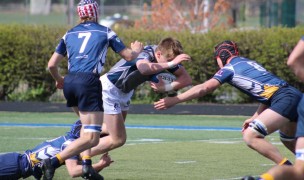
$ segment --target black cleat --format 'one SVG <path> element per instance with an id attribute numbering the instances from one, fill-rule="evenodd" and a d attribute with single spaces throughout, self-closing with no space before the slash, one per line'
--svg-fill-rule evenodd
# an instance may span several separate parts
<path id="1" fill-rule="evenodd" d="M 86 179 L 87 180 L 104 180 L 103 176 L 102 176 L 97 172 L 95 171 L 91 165 L 83 165 L 82 170 L 82 174 L 83 172 L 82 178 Z"/>
<path id="2" fill-rule="evenodd" d="M 49 158 L 47 159 L 45 159 L 41 161 L 43 165 L 42 167 L 43 175 L 43 180 L 52 180 L 55 172 L 55 168 L 51 165 L 51 159 Z"/>

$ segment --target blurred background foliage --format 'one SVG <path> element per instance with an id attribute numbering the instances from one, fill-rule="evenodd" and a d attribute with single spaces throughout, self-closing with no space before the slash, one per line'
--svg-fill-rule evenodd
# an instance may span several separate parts
<path id="1" fill-rule="evenodd" d="M 304 90 L 301 84 L 286 65 L 286 60 L 292 49 L 303 34 L 304 10 L 304 0 L 181 0 L 96 0 L 100 6 L 100 19 L 99 23 L 112 28 L 127 45 L 136 39 L 147 44 L 157 44 L 162 38 L 171 36 L 180 40 L 185 50 L 192 58 L 191 62 L 183 64 L 189 72 L 195 84 L 201 83 L 212 77 L 218 68 L 213 58 L 213 49 L 214 45 L 224 40 L 229 39 L 236 41 L 239 45 L 241 55 L 258 61 L 269 70 L 301 90 Z M 0 0 L 0 9 L 0 100 L 15 101 L 48 101 L 65 102 L 62 91 L 55 88 L 55 83 L 46 68 L 47 63 L 57 44 L 66 31 L 77 23 L 76 6 L 79 0 Z M 206 102 L 229 103 L 252 103 L 250 98 L 228 85 L 224 85 L 213 93 L 202 98 L 191 101 L 190 103 Z M 133 102 L 140 103 L 149 103 L 168 94 L 153 94 L 147 82 L 138 88 L 133 98 Z M 121 57 L 110 50 L 107 57 L 104 72 L 108 71 Z M 66 74 L 67 63 L 61 63 L 61 73 Z M 187 89 L 186 88 L 177 92 L 179 93 Z"/>
<path id="2" fill-rule="evenodd" d="M 247 57 L 255 60 L 262 64 L 265 68 L 287 81 L 292 85 L 304 92 L 304 87 L 286 65 L 287 58 L 295 45 L 303 34 L 303 28 L 293 28 L 276 27 L 272 28 L 264 28 L 257 30 L 232 30 L 230 31 L 218 29 L 205 33 L 192 33 L 188 31 L 175 32 L 175 31 L 154 30 L 148 31 L 130 28 L 126 29 L 120 29 L 116 32 L 128 47 L 135 40 L 139 40 L 146 45 L 153 44 L 157 44 L 163 38 L 170 36 L 179 39 L 183 45 L 185 52 L 192 57 L 192 61 L 183 64 L 193 79 L 193 85 L 201 83 L 212 77 L 218 69 L 213 57 L 213 48 L 217 43 L 228 39 L 236 41 L 239 46 L 241 56 Z M 61 91 L 56 90 L 54 81 L 47 70 L 47 63 L 60 39 L 69 27 L 64 27 L 40 25 L 0 25 L 0 40 L 1 44 L 0 59 L 0 100 L 37 101 L 64 101 Z M 229 85 L 224 85 L 214 93 L 202 98 L 191 101 L 191 103 L 206 102 L 231 103 L 249 103 L 253 102 L 250 98 L 244 95 Z M 147 82 L 137 89 L 133 99 L 134 102 L 143 103 L 149 103 L 167 94 L 154 94 L 149 87 Z M 121 57 L 109 49 L 105 67 L 103 73 L 108 71 Z M 67 63 L 61 63 L 61 72 L 65 75 L 67 67 Z"/>

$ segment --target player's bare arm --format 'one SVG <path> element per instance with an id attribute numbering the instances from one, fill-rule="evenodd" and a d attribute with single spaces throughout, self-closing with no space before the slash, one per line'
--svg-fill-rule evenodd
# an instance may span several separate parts
<path id="1" fill-rule="evenodd" d="M 287 64 L 294 72 L 297 77 L 302 81 L 304 81 L 304 70 L 303 72 L 304 66 L 304 40 L 301 39 L 295 47 L 291 54 L 290 55 L 288 59 Z"/>
<path id="2" fill-rule="evenodd" d="M 170 62 L 174 63 L 174 65 L 176 65 L 182 63 L 184 61 L 190 61 L 191 59 L 191 57 L 187 54 L 181 54 L 177 56 Z"/>
<path id="3" fill-rule="evenodd" d="M 137 61 L 136 65 L 138 69 L 141 73 L 141 74 L 145 75 L 149 75 L 158 73 L 162 71 L 173 67 L 179 64 L 183 61 L 190 61 L 191 59 L 189 55 L 185 54 L 180 54 L 182 55 L 179 55 L 171 61 L 169 63 L 168 61 L 162 62 L 152 63 L 148 60 L 145 60 Z"/>
<path id="4" fill-rule="evenodd" d="M 177 79 L 170 84 L 172 85 L 174 90 L 177 90 L 183 88 L 187 86 L 192 85 L 192 79 L 191 77 L 183 66 L 181 66 L 178 70 L 173 73 L 175 75 Z"/>
<path id="5" fill-rule="evenodd" d="M 80 162 L 78 160 L 74 159 L 67 159 L 65 162 L 66 167 L 70 176 L 70 177 L 74 178 L 76 177 L 80 177 L 82 174 L 82 166 Z M 94 169 L 98 172 L 109 166 L 110 166 L 110 164 L 114 162 L 108 154 L 109 153 L 104 153 L 106 154 L 103 154 L 98 162 L 92 165 Z"/>
<path id="6" fill-rule="evenodd" d="M 167 97 L 163 99 L 158 100 L 160 101 L 154 103 L 154 107 L 159 110 L 167 109 L 175 105 L 176 104 L 183 102 L 200 97 L 204 96 L 212 92 L 216 89 L 221 85 L 219 81 L 213 78 L 207 81 L 202 84 L 197 85 L 192 87 L 192 88 L 185 92 L 174 97 Z"/>
<path id="7" fill-rule="evenodd" d="M 192 79 L 188 73 L 182 65 L 180 68 L 173 73 L 176 77 L 176 80 L 172 81 L 170 85 L 172 86 L 172 90 L 177 90 L 183 88 L 192 84 Z M 151 88 L 156 92 L 166 92 L 165 84 L 161 79 L 158 83 L 151 81 L 150 84 Z"/>
<path id="8" fill-rule="evenodd" d="M 58 89 L 62 89 L 63 87 L 63 78 L 60 74 L 58 70 L 59 63 L 61 62 L 64 57 L 63 55 L 62 57 L 62 55 L 55 52 L 54 52 L 48 63 L 48 68 L 50 73 L 56 82 L 56 86 Z"/>
<path id="9" fill-rule="evenodd" d="M 141 42 L 137 41 L 136 41 L 131 43 L 131 48 L 126 48 L 119 52 L 120 56 L 124 59 L 128 61 L 130 61 L 136 58 L 143 49 L 143 45 Z"/>

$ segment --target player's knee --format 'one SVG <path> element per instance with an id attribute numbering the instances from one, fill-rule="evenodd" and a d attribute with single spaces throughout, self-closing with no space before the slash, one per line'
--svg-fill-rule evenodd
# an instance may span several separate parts
<path id="1" fill-rule="evenodd" d="M 88 147 L 92 147 L 96 146 L 99 142 L 100 137 L 101 127 L 100 125 L 84 125 L 84 129 L 83 138 L 85 139 L 86 143 L 86 144 Z"/>
<path id="2" fill-rule="evenodd" d="M 254 145 L 255 139 L 258 138 L 266 138 L 264 137 L 268 135 L 267 127 L 260 121 L 256 119 L 250 123 L 247 131 L 245 131 L 243 135 L 243 139 L 249 147 L 255 146 Z"/>
<path id="3" fill-rule="evenodd" d="M 122 137 L 117 137 L 113 138 L 113 142 L 112 140 L 113 144 L 112 142 L 113 148 L 117 148 L 123 146 L 125 144 L 126 140 L 126 136 L 120 136 Z"/>

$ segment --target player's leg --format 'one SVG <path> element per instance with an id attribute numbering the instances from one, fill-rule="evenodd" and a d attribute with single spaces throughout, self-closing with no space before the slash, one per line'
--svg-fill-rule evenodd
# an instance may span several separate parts
<path id="1" fill-rule="evenodd" d="M 126 142 L 126 132 L 125 128 L 124 121 L 122 114 L 105 114 L 104 117 L 104 124 L 106 124 L 107 131 L 110 135 L 100 138 L 99 143 L 97 146 L 93 147 L 91 152 L 93 156 L 105 153 L 121 146 Z"/>
<path id="2" fill-rule="evenodd" d="M 288 122 L 288 123 L 284 125 L 284 126 L 280 128 L 279 135 L 280 133 L 280 139 L 281 141 L 284 145 L 286 147 L 292 152 L 295 154 L 296 139 L 295 136 L 297 125 L 297 123 L 295 122 Z"/>
<path id="3" fill-rule="evenodd" d="M 286 180 L 290 179 L 295 180 L 302 180 L 304 179 L 304 175 L 303 171 L 304 167 L 304 137 L 299 137 L 301 138 L 298 138 L 296 147 L 297 151 L 297 155 L 295 163 L 293 166 L 276 166 L 267 171 L 267 172 L 256 178 L 255 178 L 248 176 L 241 179 L 244 180 Z"/>
<path id="4" fill-rule="evenodd" d="M 98 146 L 94 147 L 92 150 L 92 155 L 96 155 L 104 153 L 121 146 L 126 142 L 126 133 L 124 121 L 124 114 L 122 114 L 122 109 L 128 108 L 130 99 L 133 93 L 133 91 L 129 93 L 123 93 L 114 85 L 110 82 L 106 76 L 102 76 L 100 79 L 102 83 L 102 95 L 104 111 L 104 123 L 106 127 L 106 131 L 108 132 L 108 136 L 102 137 L 99 142 Z"/>
<path id="5" fill-rule="evenodd" d="M 99 139 L 101 130 L 101 126 L 103 117 L 103 113 L 101 112 L 90 112 L 92 113 L 84 112 L 80 111 L 80 117 L 83 124 L 82 123 L 81 139 L 83 140 L 83 144 L 78 144 L 78 146 L 82 146 L 91 148 L 95 146 L 99 143 Z M 90 178 L 91 176 L 95 176 L 97 177 L 92 179 L 98 179 L 98 173 L 96 173 L 92 167 L 92 163 L 91 158 L 92 157 L 91 153 L 91 149 L 84 149 L 84 152 L 80 151 L 78 154 L 82 153 L 83 174 L 84 179 L 85 178 Z"/>
<path id="6" fill-rule="evenodd" d="M 274 111 L 270 109 L 267 109 L 261 113 L 251 124 L 250 122 L 249 128 L 246 129 L 243 134 L 243 138 L 247 145 L 258 152 L 262 155 L 273 161 L 278 164 L 281 163 L 284 158 L 276 147 L 266 140 L 265 141 L 265 136 L 269 135 L 277 130 L 289 121 L 288 119 L 282 116 Z"/>
<path id="7" fill-rule="evenodd" d="M 55 156 L 50 159 L 43 160 L 44 172 L 44 179 L 52 179 L 56 168 L 60 166 L 64 161 L 70 157 L 77 155 L 85 150 L 89 149 L 94 146 L 98 144 L 99 136 L 100 134 L 103 117 L 102 97 L 100 92 L 102 91 L 101 84 L 99 80 L 99 76 L 97 74 L 85 73 L 72 73 L 67 75 L 64 79 L 65 83 L 63 91 L 66 98 L 68 107 L 78 107 L 79 111 L 80 119 L 82 123 L 82 135 L 78 139 L 74 141 L 66 148 Z M 85 153 L 83 162 L 85 166 L 91 164 L 90 155 L 90 150 Z"/>

